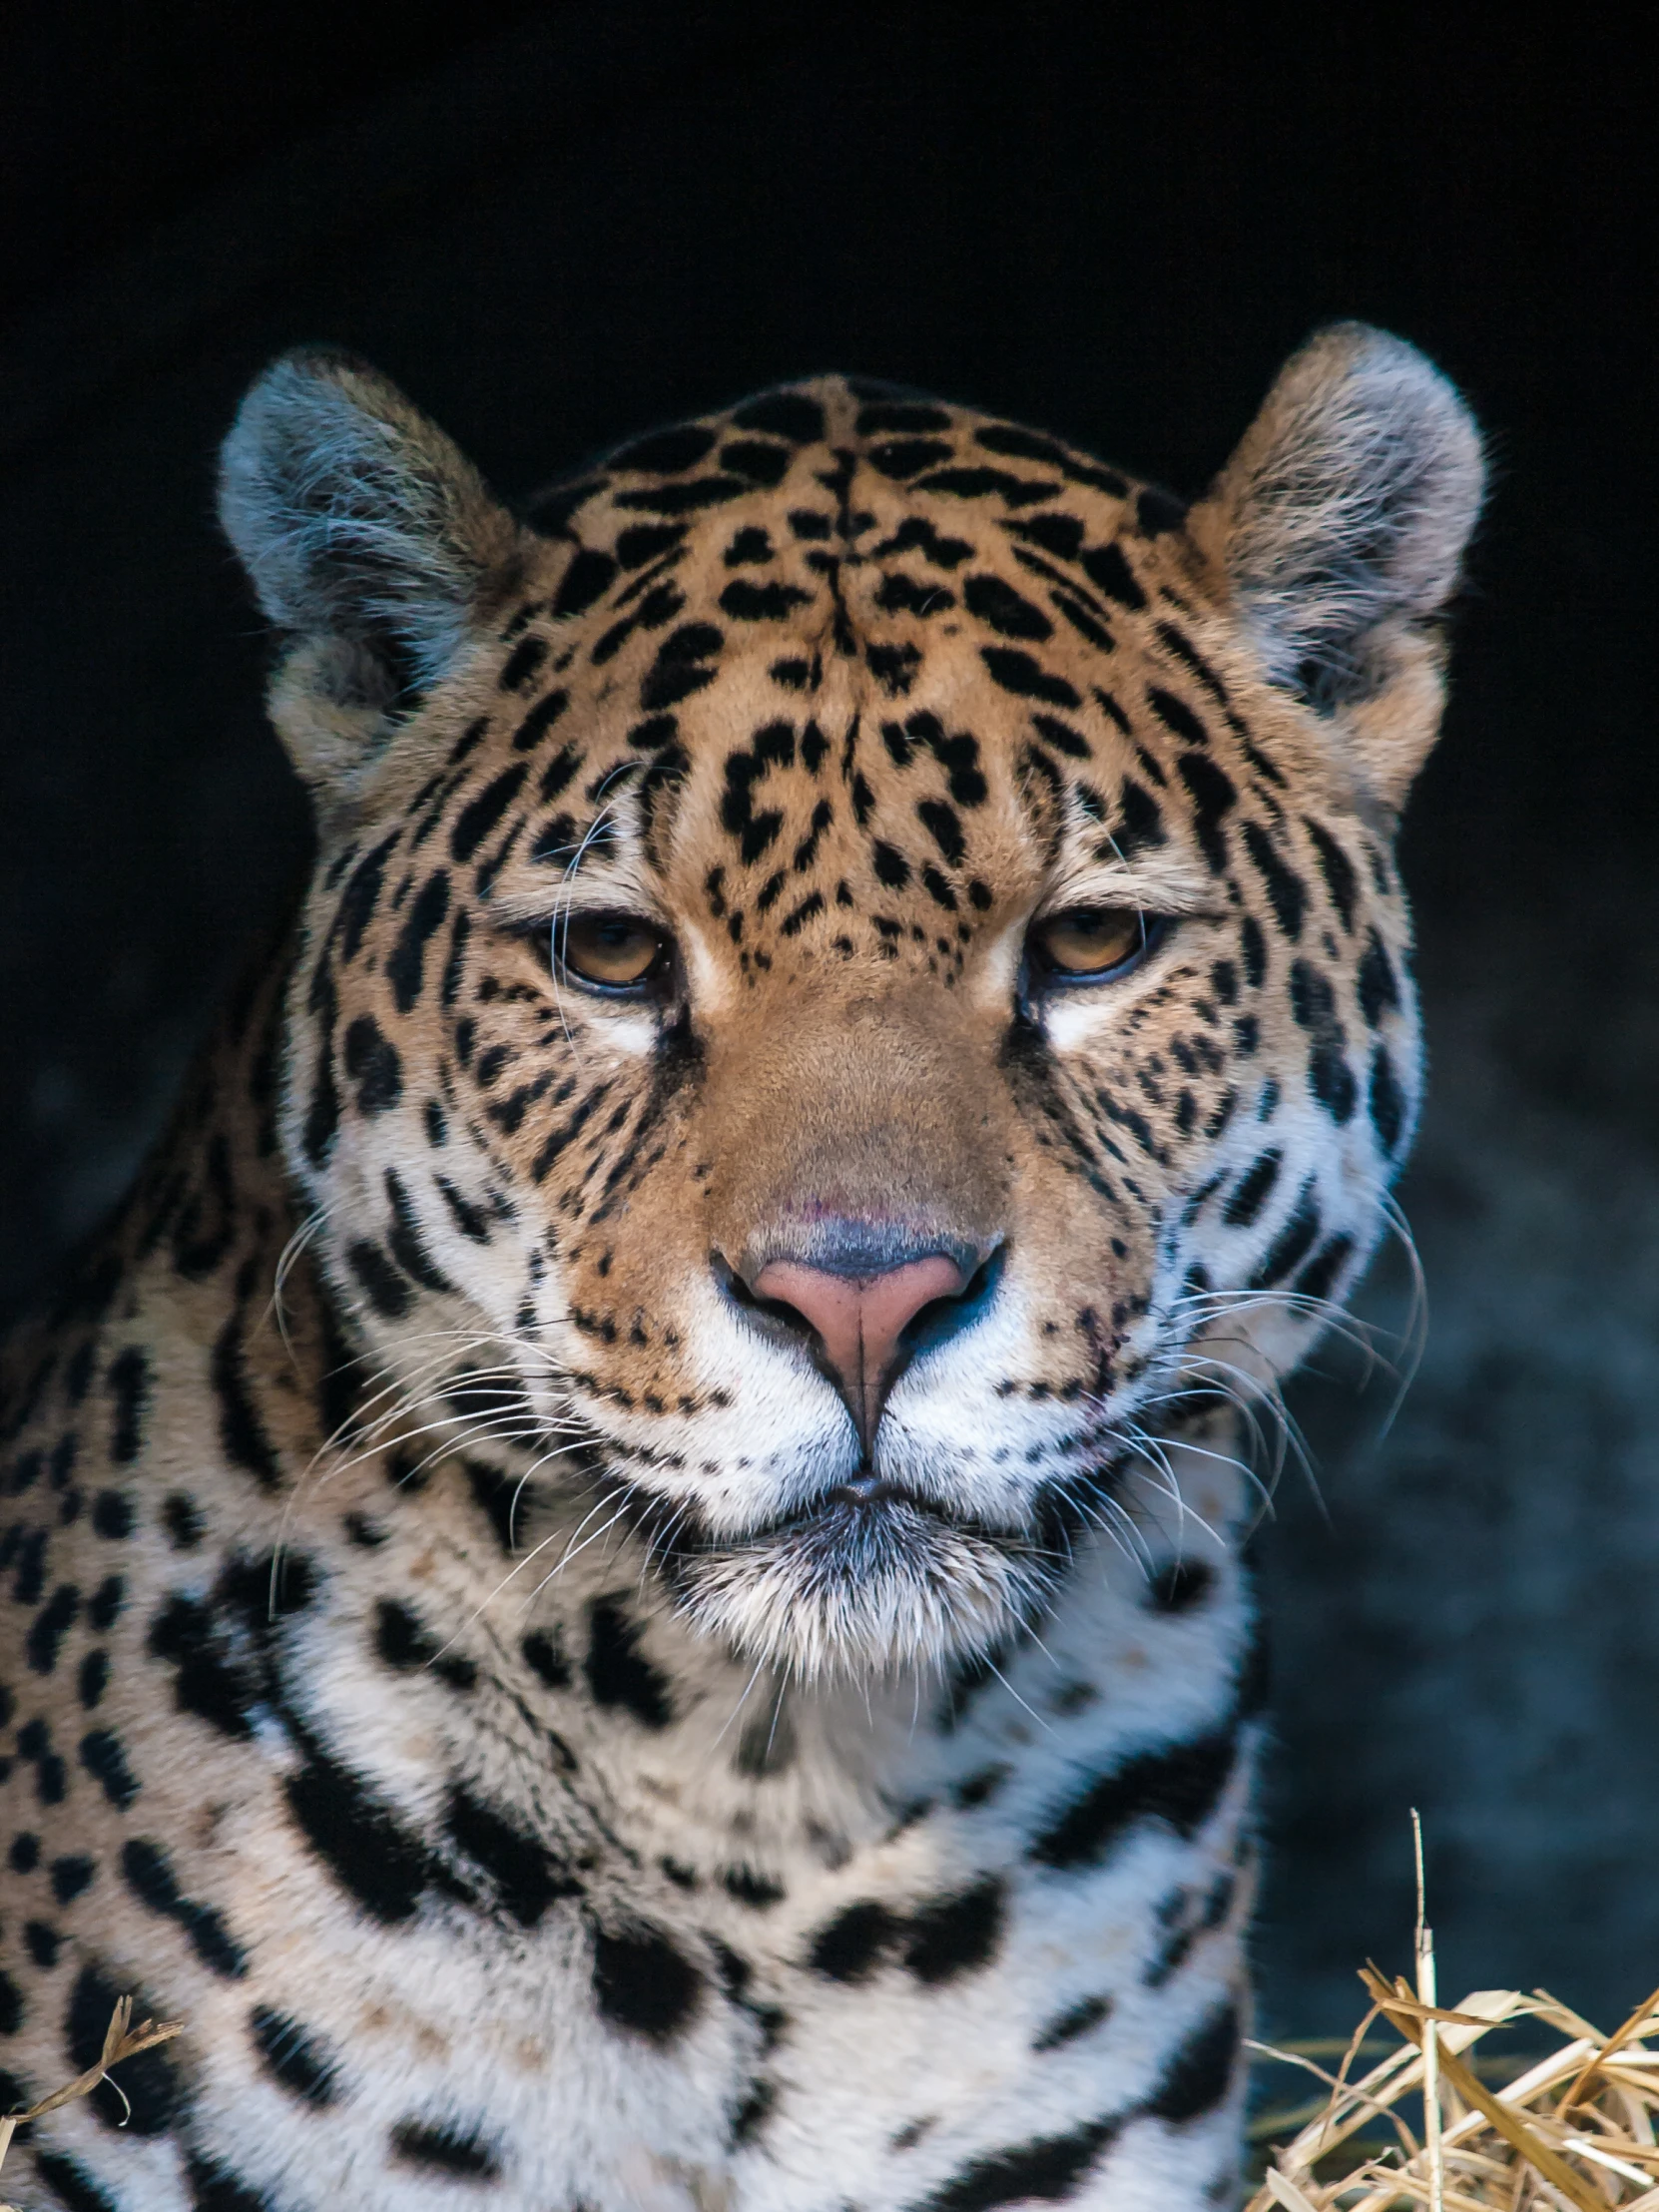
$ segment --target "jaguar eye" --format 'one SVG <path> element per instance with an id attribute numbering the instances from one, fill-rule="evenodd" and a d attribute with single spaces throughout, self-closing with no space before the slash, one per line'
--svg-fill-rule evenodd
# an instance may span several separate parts
<path id="1" fill-rule="evenodd" d="M 554 925 L 553 940 L 556 966 L 575 981 L 601 991 L 636 992 L 659 977 L 669 964 L 670 940 L 656 925 L 638 916 L 618 913 L 578 913 L 562 919 Z"/>
<path id="2" fill-rule="evenodd" d="M 1093 982 L 1113 976 L 1140 958 L 1157 940 L 1165 926 L 1163 918 L 1127 908 L 1074 908 L 1043 918 L 1033 926 L 1028 941 L 1036 968 L 1051 979 L 1062 982 Z"/>

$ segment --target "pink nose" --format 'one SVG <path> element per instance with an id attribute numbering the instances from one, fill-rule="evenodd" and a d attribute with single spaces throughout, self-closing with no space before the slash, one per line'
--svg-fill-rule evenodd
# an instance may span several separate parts
<path id="1" fill-rule="evenodd" d="M 960 1296 L 967 1283 L 960 1266 L 940 1253 L 867 1276 L 849 1276 L 783 1259 L 764 1266 L 751 1285 L 756 1297 L 792 1308 L 813 1330 L 852 1411 L 866 1452 L 870 1449 L 888 1383 L 896 1369 L 901 1333 L 924 1307 L 938 1300 Z"/>

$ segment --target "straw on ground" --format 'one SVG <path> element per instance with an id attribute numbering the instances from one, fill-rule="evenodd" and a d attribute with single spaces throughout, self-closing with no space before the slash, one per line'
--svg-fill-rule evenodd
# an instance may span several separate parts
<path id="1" fill-rule="evenodd" d="M 1335 2076 L 1301 2052 L 1254 2043 L 1258 2052 L 1315 2073 L 1327 2084 L 1328 2095 L 1289 2141 L 1279 2144 L 1246 2212 L 1388 2212 L 1395 2207 L 1440 2207 L 1451 2212 L 1659 2212 L 1659 1989 L 1611 2035 L 1605 2034 L 1544 1991 L 1476 1990 L 1452 2009 L 1426 2002 L 1401 1976 L 1388 1979 L 1371 1964 L 1360 1973 L 1372 2002 Z M 1560 2047 L 1500 2087 L 1489 2087 L 1466 2055 L 1498 2028 L 1521 2019 L 1536 2022 L 1562 2037 Z M 1370 2029 L 1381 2020 L 1402 2040 L 1359 2078 L 1350 2078 Z M 1430 2118 L 1420 2142 L 1398 2107 L 1415 2097 Z M 1252 2133 L 1272 2136 L 1303 2115 L 1265 2115 Z M 1425 2098 L 1425 2045 L 1430 2027 L 1438 2093 Z M 1394 2139 L 1375 2148 L 1354 2139 L 1382 2123 Z"/>

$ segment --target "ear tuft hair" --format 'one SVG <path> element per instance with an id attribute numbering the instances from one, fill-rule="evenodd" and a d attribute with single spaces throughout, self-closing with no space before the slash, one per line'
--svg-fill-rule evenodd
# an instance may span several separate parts
<path id="1" fill-rule="evenodd" d="M 1319 331 L 1287 364 L 1208 499 L 1236 606 L 1262 654 L 1270 679 L 1327 714 L 1372 699 L 1391 682 L 1413 629 L 1440 614 L 1452 592 L 1481 501 L 1485 474 L 1478 431 L 1466 404 L 1448 380 L 1405 340 L 1352 321 Z"/>
<path id="2" fill-rule="evenodd" d="M 514 551 L 516 528 L 454 443 L 374 369 L 340 351 L 304 347 L 277 358 L 249 389 L 223 447 L 219 491 L 220 518 L 272 623 L 311 643 L 310 664 L 327 675 L 336 702 L 351 692 L 365 708 L 404 705 L 438 678 L 463 648 L 480 603 Z"/>

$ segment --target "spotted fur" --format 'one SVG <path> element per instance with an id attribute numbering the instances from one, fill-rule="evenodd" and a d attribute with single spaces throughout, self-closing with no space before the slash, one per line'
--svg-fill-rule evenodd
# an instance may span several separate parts
<path id="1" fill-rule="evenodd" d="M 14 2151 L 19 2203 L 82 2212 L 400 2212 L 472 2201 L 510 2212 L 964 2212 L 1032 2202 L 1174 2207 L 1226 2200 L 1236 2173 L 1259 1664 L 1239 1540 L 1249 1509 L 1238 1416 L 1304 1354 L 1372 1251 L 1416 1108 L 1419 1052 L 1391 828 L 1439 718 L 1441 612 L 1479 499 L 1479 450 L 1461 401 L 1408 346 L 1345 325 L 1299 354 L 1209 498 L 1189 510 L 1050 436 L 882 387 L 825 378 L 645 438 L 512 520 L 448 441 L 368 368 L 322 352 L 279 360 L 254 388 L 226 448 L 223 514 L 281 641 L 272 713 L 317 803 L 320 854 L 293 933 L 226 1017 L 140 1187 L 64 1302 L 10 1354 L 0 1450 L 5 1822 L 0 2094 L 21 2105 L 95 2058 L 117 1993 L 188 2026 Z M 745 1287 L 778 1255 L 817 1265 L 841 1235 L 877 1270 L 916 1250 L 964 1254 L 965 1294 L 921 1314 L 869 1447 L 793 1317 Z M 598 910 L 644 915 L 674 946 L 671 978 L 649 1002 L 597 998 L 557 963 L 561 918 Z M 1084 906 L 1148 916 L 1145 957 L 1102 983 L 1045 985 L 1029 954 L 1033 917 Z"/>

